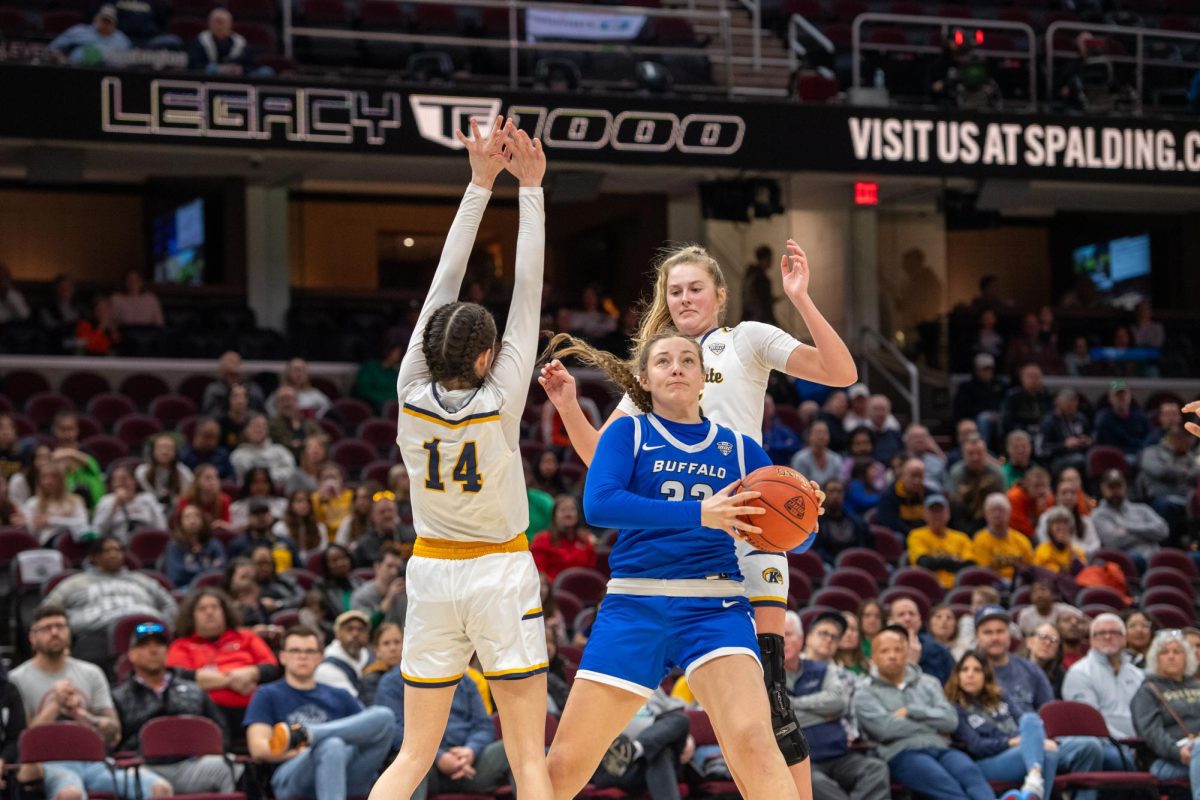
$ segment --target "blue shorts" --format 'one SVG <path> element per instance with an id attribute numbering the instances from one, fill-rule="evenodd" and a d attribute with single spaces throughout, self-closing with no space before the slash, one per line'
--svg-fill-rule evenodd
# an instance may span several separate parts
<path id="1" fill-rule="evenodd" d="M 679 597 L 608 594 L 604 599 L 583 654 L 577 677 L 615 686 L 648 698 L 673 668 L 681 668 L 690 679 L 691 670 L 722 655 L 747 654 L 758 660 L 759 654 L 752 607 L 744 596 L 724 597 Z"/>

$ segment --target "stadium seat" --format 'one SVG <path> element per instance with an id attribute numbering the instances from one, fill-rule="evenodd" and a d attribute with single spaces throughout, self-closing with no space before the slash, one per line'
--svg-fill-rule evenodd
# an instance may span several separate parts
<path id="1" fill-rule="evenodd" d="M 5 375 L 2 382 L 3 392 L 15 407 L 23 407 L 27 400 L 35 394 L 51 390 L 49 382 L 41 373 L 25 370 L 14 370 Z"/>
<path id="2" fill-rule="evenodd" d="M 97 395 L 111 391 L 111 386 L 108 380 L 101 374 L 89 371 L 79 371 L 67 375 L 61 382 L 59 391 L 70 399 L 76 407 L 83 408 L 91 398 Z"/>
<path id="3" fill-rule="evenodd" d="M 1166 628 L 1183 628 L 1195 625 L 1195 614 L 1188 609 L 1170 605 L 1153 605 L 1144 607 L 1145 611 Z"/>
<path id="4" fill-rule="evenodd" d="M 1085 704 L 1066 701 L 1051 701 L 1040 708 L 1038 712 L 1044 724 L 1047 737 L 1078 736 L 1098 737 L 1102 741 L 1109 741 L 1109 732 L 1103 717 L 1098 710 Z M 1084 790 L 1091 789 L 1119 792 L 1123 790 L 1141 791 L 1157 795 L 1155 788 L 1158 780 L 1148 772 L 1129 771 L 1125 772 L 1075 772 L 1057 776 L 1053 784 L 1056 791 Z"/>
<path id="5" fill-rule="evenodd" d="M 598 605 L 605 594 L 607 589 L 607 580 L 599 571 L 586 567 L 571 567 L 560 572 L 554 580 L 555 591 L 567 591 L 575 595 L 586 607 Z"/>
<path id="6" fill-rule="evenodd" d="M 838 556 L 835 563 L 838 568 L 845 567 L 855 567 L 863 570 L 870 574 L 881 587 L 886 583 L 890 574 L 887 563 L 881 555 L 875 551 L 867 548 L 850 548 L 841 552 Z"/>
<path id="7" fill-rule="evenodd" d="M 374 447 L 358 439 L 344 439 L 333 444 L 329 451 L 329 458 L 345 470 L 350 480 L 354 481 L 358 480 L 361 472 L 365 467 L 376 459 L 378 455 Z"/>
<path id="8" fill-rule="evenodd" d="M 1139 578 L 1137 566 L 1127 553 L 1120 550 L 1112 549 L 1101 549 L 1093 553 L 1092 559 L 1099 559 L 1118 564 L 1121 568 L 1126 577 L 1127 581 L 1136 582 Z"/>
<path id="9" fill-rule="evenodd" d="M 142 574 L 154 579 L 165 590 L 169 592 L 176 590 L 174 583 L 163 573 L 155 569 L 144 567 L 138 571 Z"/>
<path id="10" fill-rule="evenodd" d="M 837 587 L 853 592 L 862 600 L 877 596 L 879 590 L 876 580 L 872 574 L 862 569 L 851 566 L 840 566 L 829 575 L 825 582 L 825 587 Z"/>
<path id="11" fill-rule="evenodd" d="M 1105 472 L 1111 469 L 1119 470 L 1128 479 L 1131 469 L 1124 453 L 1120 448 L 1103 445 L 1095 445 L 1087 452 L 1087 474 L 1089 479 L 1096 480 Z"/>
<path id="12" fill-rule="evenodd" d="M 1029 25 L 1033 26 L 1033 20 L 1031 14 L 1027 9 L 1016 7 L 1007 7 L 999 10 L 998 15 L 999 20 Z M 990 37 L 995 34 L 989 34 Z"/>
<path id="13" fill-rule="evenodd" d="M 21 763 L 30 764 L 62 760 L 64 754 L 69 753 L 72 761 L 104 763 L 116 782 L 115 764 L 109 759 L 105 743 L 101 737 L 93 728 L 78 722 L 52 722 L 24 729 L 19 738 L 19 758 Z M 114 798 L 112 794 L 89 791 L 88 796 L 97 800 Z"/>
<path id="14" fill-rule="evenodd" d="M 372 481 L 382 486 L 388 486 L 388 474 L 394 462 L 388 459 L 376 459 L 368 464 L 362 469 L 361 476 L 362 481 Z"/>
<path id="15" fill-rule="evenodd" d="M 102 433 L 103 431 L 102 427 L 96 419 L 87 414 L 81 414 L 77 416 L 78 434 L 78 438 L 82 439 Z"/>
<path id="16" fill-rule="evenodd" d="M 111 464 L 120 458 L 126 457 L 129 453 L 129 447 L 126 442 L 119 438 L 108 434 L 96 434 L 81 440 L 80 445 L 81 449 L 95 458 L 101 469 L 107 470 Z"/>
<path id="17" fill-rule="evenodd" d="M 189 589 L 193 591 L 200 588 L 213 587 L 219 587 L 223 577 L 223 570 L 219 569 L 212 569 L 202 572 L 194 578 L 190 585 Z"/>
<path id="18" fill-rule="evenodd" d="M 329 439 L 331 444 L 339 441 L 343 438 L 343 434 L 341 426 L 332 420 L 327 418 L 323 418 L 316 420 Z"/>
<path id="19" fill-rule="evenodd" d="M 151 401 L 148 413 L 160 422 L 165 430 L 175 430 L 180 421 L 187 417 L 196 415 L 198 410 L 196 403 L 186 396 L 179 394 L 164 394 Z"/>
<path id="20" fill-rule="evenodd" d="M 1150 569 L 1161 567 L 1171 567 L 1181 572 L 1194 580 L 1199 577 L 1197 567 L 1188 554 L 1181 550 L 1173 548 L 1163 548 L 1151 556 L 1148 565 Z"/>
<path id="21" fill-rule="evenodd" d="M 1147 589 L 1163 586 L 1174 588 L 1190 597 L 1195 590 L 1192 579 L 1185 573 L 1172 567 L 1164 566 L 1150 568 L 1142 579 L 1143 586 Z"/>
<path id="22" fill-rule="evenodd" d="M 1005 579 L 996 572 L 990 569 L 979 567 L 969 567 L 960 571 L 956 577 L 956 586 L 996 586 L 1006 583 Z"/>
<path id="23" fill-rule="evenodd" d="M 370 406 L 361 400 L 354 398 L 343 397 L 333 401 L 331 410 L 341 421 L 346 432 L 354 431 L 365 421 L 374 415 Z"/>
<path id="24" fill-rule="evenodd" d="M 139 737 L 141 757 L 149 763 L 207 756 L 215 756 L 223 759 L 236 780 L 237 774 L 233 760 L 225 752 L 224 735 L 221 728 L 213 721 L 204 717 L 187 715 L 189 716 L 162 716 L 151 719 L 143 725 Z M 227 793 L 178 793 L 172 796 L 181 800 L 245 800 L 246 795 L 241 792 Z"/>
<path id="25" fill-rule="evenodd" d="M 178 393 L 188 397 L 194 401 L 199 407 L 202 403 L 204 394 L 209 384 L 213 382 L 214 378 L 208 375 L 189 375 L 179 384 Z M 147 399 L 147 406 L 150 400 Z"/>
<path id="26" fill-rule="evenodd" d="M 1141 605 L 1145 606 L 1160 605 L 1172 605 L 1191 612 L 1195 604 L 1194 594 L 1183 592 L 1176 588 L 1171 586 L 1160 585 L 1146 590 L 1141 599 Z"/>
<path id="27" fill-rule="evenodd" d="M 121 417 L 114 426 L 114 435 L 127 443 L 131 449 L 135 451 L 142 447 L 147 439 L 163 430 L 162 424 L 156 419 L 148 415 L 137 413 L 132 413 Z"/>
<path id="28" fill-rule="evenodd" d="M 273 23 L 276 17 L 276 3 L 271 0 L 228 0 L 227 7 L 235 20 L 244 20 Z"/>
<path id="29" fill-rule="evenodd" d="M 943 601 L 945 594 L 945 590 L 940 583 L 936 574 L 922 567 L 913 566 L 900 569 L 893 576 L 891 582 L 892 586 L 909 586 L 921 592 L 933 604 L 937 604 Z"/>
<path id="30" fill-rule="evenodd" d="M 157 530 L 140 530 L 133 534 L 129 542 L 129 551 L 134 554 L 146 564 L 156 564 L 165 551 L 171 538 L 169 532 Z"/>
<path id="31" fill-rule="evenodd" d="M 908 37 L 904 30 L 898 27 L 880 27 L 870 32 L 866 38 L 871 44 L 882 45 L 895 45 L 904 46 L 908 44 Z"/>
<path id="32" fill-rule="evenodd" d="M 1103 605 L 1115 612 L 1119 612 L 1126 608 L 1127 604 L 1125 599 L 1120 592 L 1105 586 L 1083 587 L 1076 596 L 1074 604 L 1078 607 L 1083 607 L 1089 605 Z"/>
<path id="33" fill-rule="evenodd" d="M 105 393 L 92 398 L 87 405 L 87 413 L 97 419 L 106 430 L 112 430 L 118 419 L 136 413 L 137 409 L 133 401 L 123 393 Z"/>
<path id="34" fill-rule="evenodd" d="M 820 104 L 825 104 L 836 98 L 840 90 L 837 80 L 831 76 L 818 72 L 805 70 L 797 73 L 793 85 L 793 97 L 801 103 Z"/>
<path id="35" fill-rule="evenodd" d="M 826 565 L 819 555 L 809 550 L 801 553 L 787 552 L 787 560 L 790 568 L 802 571 L 814 586 L 819 585 L 823 582 L 826 572 Z"/>
<path id="36" fill-rule="evenodd" d="M 277 38 L 273 27 L 264 23 L 248 22 L 235 22 L 235 30 L 245 38 L 252 52 L 256 54 L 274 54 L 278 49 Z"/>
<path id="37" fill-rule="evenodd" d="M 356 435 L 358 439 L 362 440 L 375 447 L 381 453 L 386 453 L 396 445 L 397 433 L 397 419 L 389 419 L 372 417 L 365 420 L 358 425 Z"/>
<path id="38" fill-rule="evenodd" d="M 1178 14 L 1164 15 L 1160 20 L 1159 27 L 1165 30 L 1187 33 L 1194 33 L 1197 29 L 1196 24 L 1193 18 L 1189 16 Z"/>
<path id="39" fill-rule="evenodd" d="M 970 606 L 971 602 L 971 597 L 974 587 L 972 586 L 956 586 L 948 591 L 945 596 L 943 602 L 953 605 L 961 604 Z"/>
<path id="40" fill-rule="evenodd" d="M 48 430 L 55 416 L 61 412 L 75 410 L 74 402 L 68 397 L 58 392 L 47 391 L 35 394 L 26 401 L 25 412 L 39 430 Z"/>
<path id="41" fill-rule="evenodd" d="M 923 620 L 928 620 L 929 612 L 932 605 L 929 600 L 922 592 L 909 586 L 891 586 L 880 593 L 879 600 L 886 606 L 902 597 L 908 598 L 917 604 Z"/>
<path id="42" fill-rule="evenodd" d="M 180 16 L 172 16 L 168 24 L 168 32 L 186 42 L 190 42 L 207 28 L 207 23 L 203 18 Z"/>
<path id="43" fill-rule="evenodd" d="M 13 412 L 12 417 L 17 430 L 18 436 L 23 437 L 33 436 L 37 431 L 31 419 L 24 414 Z"/>
<path id="44" fill-rule="evenodd" d="M 788 595 L 789 605 L 795 608 L 802 608 L 809 602 L 813 593 L 812 583 L 806 573 L 795 567 L 789 567 L 789 584 Z"/>
<path id="45" fill-rule="evenodd" d="M 705 711 L 697 709 L 688 709 L 687 714 L 689 719 L 690 731 L 697 747 L 717 745 L 718 743 L 711 721 Z M 696 786 L 697 795 L 704 797 L 740 797 L 736 784 L 732 781 L 703 781 Z"/>
<path id="46" fill-rule="evenodd" d="M 888 564 L 895 564 L 902 563 L 901 559 L 906 558 L 906 549 L 904 539 L 900 534 L 884 526 L 872 524 L 869 529 L 872 537 L 875 551 L 881 555 Z"/>
<path id="47" fill-rule="evenodd" d="M 582 602 L 576 595 L 569 591 L 555 589 L 554 595 L 558 610 L 562 613 L 563 619 L 569 621 L 574 619 L 584 607 Z"/>
<path id="48" fill-rule="evenodd" d="M 274 612 L 270 618 L 270 623 L 285 629 L 297 625 L 301 624 L 299 610 L 288 609 Z"/>
<path id="49" fill-rule="evenodd" d="M 824 587 L 815 593 L 811 600 L 811 604 L 827 606 L 842 611 L 857 612 L 862 601 L 857 594 L 847 589 L 836 587 Z"/>

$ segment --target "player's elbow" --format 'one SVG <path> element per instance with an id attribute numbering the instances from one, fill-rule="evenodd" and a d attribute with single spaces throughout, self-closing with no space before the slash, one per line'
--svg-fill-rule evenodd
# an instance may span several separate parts
<path id="1" fill-rule="evenodd" d="M 858 371 L 857 366 L 853 358 L 847 358 L 845 363 L 837 364 L 830 370 L 829 379 L 829 385 L 836 387 L 848 387 L 858 382 Z"/>

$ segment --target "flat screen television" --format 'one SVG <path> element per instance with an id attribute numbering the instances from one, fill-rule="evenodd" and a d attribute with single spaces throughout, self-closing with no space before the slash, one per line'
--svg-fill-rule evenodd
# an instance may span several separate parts
<path id="1" fill-rule="evenodd" d="M 1086 275 L 1092 282 L 1097 292 L 1107 298 L 1114 305 L 1126 306 L 1149 295 L 1151 268 L 1151 243 L 1149 234 L 1142 234 L 1084 245 L 1073 249 L 1073 271 L 1076 276 Z"/>
<path id="2" fill-rule="evenodd" d="M 206 264 L 206 226 L 205 203 L 202 198 L 195 198 L 153 218 L 152 227 L 154 270 L 155 282 L 197 287 L 203 283 Z"/>

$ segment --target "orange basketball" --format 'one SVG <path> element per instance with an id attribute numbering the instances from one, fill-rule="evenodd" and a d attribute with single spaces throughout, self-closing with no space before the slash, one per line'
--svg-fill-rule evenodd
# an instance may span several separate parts
<path id="1" fill-rule="evenodd" d="M 801 473 L 787 467 L 773 465 L 757 469 L 743 480 L 738 491 L 755 491 L 761 494 L 760 498 L 748 501 L 745 505 L 764 508 L 767 514 L 745 517 L 750 523 L 762 529 L 761 533 L 746 533 L 747 541 L 756 549 L 773 552 L 786 552 L 804 543 L 818 529 L 819 501 L 808 480 Z"/>

